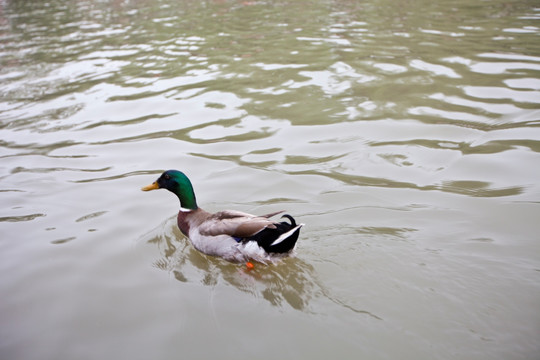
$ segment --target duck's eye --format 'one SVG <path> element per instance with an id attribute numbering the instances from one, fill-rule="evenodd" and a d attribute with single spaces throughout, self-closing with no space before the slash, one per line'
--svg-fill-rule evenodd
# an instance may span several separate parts
<path id="1" fill-rule="evenodd" d="M 166 174 L 165 176 L 164 174 L 164 179 L 166 180 L 170 180 L 171 179 L 170 175 Z"/>

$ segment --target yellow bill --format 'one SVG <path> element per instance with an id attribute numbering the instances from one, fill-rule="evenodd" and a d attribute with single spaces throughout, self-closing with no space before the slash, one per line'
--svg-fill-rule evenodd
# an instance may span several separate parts
<path id="1" fill-rule="evenodd" d="M 145 186 L 140 189 L 143 191 L 147 191 L 159 189 L 159 186 L 157 182 L 153 182 L 152 184 Z"/>

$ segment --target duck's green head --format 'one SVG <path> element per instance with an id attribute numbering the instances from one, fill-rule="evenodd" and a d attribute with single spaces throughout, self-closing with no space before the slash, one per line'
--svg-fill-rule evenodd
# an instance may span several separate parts
<path id="1" fill-rule="evenodd" d="M 149 185 L 142 188 L 143 191 L 147 191 L 159 189 L 166 189 L 177 195 L 180 201 L 182 208 L 194 210 L 198 208 L 193 188 L 191 182 L 183 172 L 176 170 L 168 170 L 163 173 L 156 181 Z"/>

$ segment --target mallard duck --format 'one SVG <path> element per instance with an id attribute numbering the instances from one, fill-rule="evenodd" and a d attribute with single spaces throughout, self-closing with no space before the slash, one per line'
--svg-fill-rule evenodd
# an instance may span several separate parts
<path id="1" fill-rule="evenodd" d="M 302 224 L 296 224 L 295 219 L 289 215 L 283 215 L 288 221 L 279 222 L 268 219 L 284 211 L 280 211 L 259 216 L 232 210 L 225 210 L 212 214 L 198 207 L 192 184 L 188 178 L 183 172 L 176 170 L 167 170 L 155 182 L 142 188 L 143 191 L 166 189 L 175 194 L 180 199 L 180 209 L 177 219 L 178 226 L 182 233 L 187 236 L 194 247 L 199 251 L 208 255 L 220 257 L 231 262 L 246 262 L 247 268 L 253 268 L 252 260 L 263 263 L 274 262 L 291 254 L 297 241 Z"/>

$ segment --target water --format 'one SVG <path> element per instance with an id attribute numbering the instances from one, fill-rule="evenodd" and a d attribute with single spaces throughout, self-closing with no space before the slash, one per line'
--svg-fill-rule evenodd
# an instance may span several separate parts
<path id="1" fill-rule="evenodd" d="M 0 1 L 0 294 L 0 355 L 1 359 L 212 358 L 301 359 L 537 359 L 540 352 L 540 249 L 539 238 L 540 180 L 540 9 L 536 1 L 329 1 L 10 1 Z M 197 253 L 175 227 L 176 199 L 166 191 L 145 193 L 138 190 L 169 168 L 184 170 L 193 181 L 199 204 L 209 211 L 231 208 L 260 214 L 285 209 L 304 224 L 295 257 L 273 267 L 257 266 L 254 271 Z"/>

